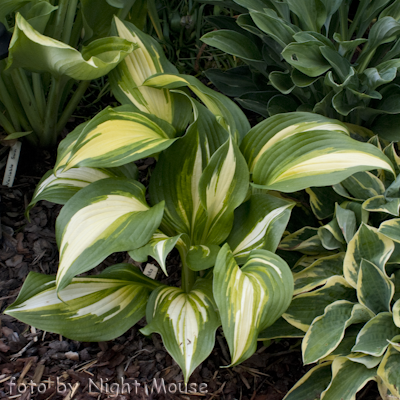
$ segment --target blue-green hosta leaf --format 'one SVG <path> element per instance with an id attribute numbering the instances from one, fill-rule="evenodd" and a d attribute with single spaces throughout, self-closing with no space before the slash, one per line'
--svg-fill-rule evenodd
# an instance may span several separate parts
<path id="1" fill-rule="evenodd" d="M 92 168 L 83 167 L 79 168 L 73 168 L 64 172 L 61 170 L 55 174 L 52 169 L 46 173 L 38 184 L 31 201 L 27 208 L 27 213 L 39 200 L 45 200 L 59 204 L 64 204 L 76 193 L 81 189 L 98 180 L 109 178 L 116 176 L 111 171 Z"/>
<path id="2" fill-rule="evenodd" d="M 352 239 L 357 229 L 357 219 L 354 211 L 350 210 L 352 209 L 343 208 L 337 204 L 336 207 L 336 219 L 344 237 L 347 243 Z"/>
<path id="3" fill-rule="evenodd" d="M 341 276 L 343 273 L 343 268 L 344 252 L 330 256 L 320 258 L 311 265 L 293 276 L 294 279 L 295 295 L 303 292 L 307 292 L 326 283 L 331 276 Z"/>
<path id="4" fill-rule="evenodd" d="M 379 233 L 380 233 L 394 241 L 398 243 L 400 243 L 400 218 L 395 218 L 397 219 L 390 219 L 386 221 L 382 222 L 379 228 Z"/>
<path id="5" fill-rule="evenodd" d="M 400 328 L 400 299 L 398 299 L 393 306 L 393 319 L 396 326 Z"/>
<path id="6" fill-rule="evenodd" d="M 353 362 L 345 357 L 337 357 L 332 364 L 332 380 L 329 386 L 321 395 L 321 400 L 356 400 L 356 393 L 364 387 L 369 381 L 374 380 L 377 372 L 376 369 L 369 369 L 362 364 Z"/>
<path id="7" fill-rule="evenodd" d="M 319 0 L 287 0 L 290 10 L 296 14 L 300 20 L 300 23 L 304 31 L 315 31 L 319 32 L 322 26 L 323 26 L 328 15 L 326 8 L 323 1 Z M 334 3 L 332 0 L 330 3 Z"/>
<path id="8" fill-rule="evenodd" d="M 195 368 L 210 354 L 214 347 L 215 337 L 215 332 L 220 322 L 212 294 L 211 281 L 199 279 L 189 294 L 178 288 L 164 286 L 157 289 L 151 294 L 146 311 L 147 327 L 140 329 L 143 334 L 148 335 L 153 332 L 157 332 L 162 336 L 165 347 L 181 368 L 186 383 Z"/>
<path id="9" fill-rule="evenodd" d="M 47 331 L 55 332 L 72 339 L 83 341 L 103 341 L 110 340 L 122 334 L 142 318 L 145 314 L 146 305 L 151 292 L 159 284 L 146 277 L 135 267 L 129 264 L 119 264 L 108 268 L 99 275 L 75 278 L 62 290 L 57 292 L 55 277 L 31 272 L 27 278 L 16 301 L 5 312 L 26 323 Z"/>
<path id="10" fill-rule="evenodd" d="M 206 212 L 206 219 L 200 243 L 219 245 L 228 235 L 231 230 L 233 222 L 233 212 L 243 201 L 247 195 L 249 183 L 249 175 L 245 159 L 231 137 L 229 140 L 214 153 L 208 163 L 203 172 L 199 182 L 199 197 Z"/>
<path id="11" fill-rule="evenodd" d="M 293 280 L 291 272 L 288 266 L 280 257 L 266 250 L 253 250 L 244 266 L 239 268 L 227 243 L 219 252 L 214 271 L 213 290 L 216 303 L 218 307 L 226 340 L 227 340 L 231 356 L 231 365 L 235 365 L 249 358 L 255 351 L 258 334 L 278 319 L 290 304 L 293 291 Z"/>
<path id="12" fill-rule="evenodd" d="M 389 347 L 384 357 L 379 366 L 378 371 L 378 375 L 383 381 L 385 385 L 390 391 L 394 398 L 400 398 L 400 376 L 399 372 L 400 368 L 400 355 L 399 351 L 395 349 L 393 345 L 389 345 Z"/>
<path id="13" fill-rule="evenodd" d="M 253 172 L 256 164 L 266 151 L 274 145 L 287 138 L 301 132 L 316 130 L 334 130 L 349 134 L 349 131 L 345 125 L 338 121 L 330 119 L 318 114 L 302 112 L 295 112 L 291 113 L 279 114 L 269 118 L 258 124 L 247 133 L 241 145 L 242 152 L 249 166 L 250 172 Z"/>
<path id="14" fill-rule="evenodd" d="M 220 248 L 218 245 L 211 245 L 207 246 L 203 245 L 196 245 L 190 247 L 188 252 L 186 256 L 186 261 L 190 269 L 195 271 L 199 271 L 207 269 L 213 267 L 217 258 Z"/>
<path id="15" fill-rule="evenodd" d="M 293 387 L 286 395 L 283 400 L 303 400 L 318 399 L 323 391 L 327 388 L 331 381 L 332 377 L 331 366 L 331 362 L 326 362 L 315 366 L 304 375 Z"/>
<path id="16" fill-rule="evenodd" d="M 297 251 L 301 252 L 305 254 L 319 254 L 320 252 L 325 250 L 318 235 L 318 228 L 308 227 L 304 227 L 299 230 L 295 232 L 284 237 L 284 238 L 279 245 L 279 249 L 287 251 Z"/>
<path id="17" fill-rule="evenodd" d="M 357 302 L 356 291 L 340 276 L 333 276 L 328 279 L 323 287 L 308 293 L 300 294 L 294 297 L 289 307 L 283 316 L 286 321 L 305 332 L 308 330 L 311 324 L 316 317 L 323 315 L 326 307 L 337 301 L 344 300 L 351 302 Z"/>
<path id="18" fill-rule="evenodd" d="M 369 261 L 379 268 L 383 272 L 385 272 L 385 265 L 394 249 L 394 243 L 375 228 L 362 223 L 360 227 L 355 235 L 348 245 L 344 262 L 344 278 L 355 288 L 357 287 L 358 277 L 362 259 Z"/>
<path id="19" fill-rule="evenodd" d="M 189 75 L 169 74 L 160 74 L 146 80 L 144 85 L 161 89 L 177 89 L 183 87 L 187 87 L 195 93 L 204 104 L 218 119 L 220 123 L 235 139 L 239 143 L 251 127 L 245 115 L 235 103 L 230 99 L 206 86 L 194 77 Z"/>
<path id="20" fill-rule="evenodd" d="M 344 300 L 339 300 L 326 307 L 323 315 L 319 316 L 314 319 L 303 340 L 302 344 L 303 360 L 306 365 L 317 361 L 329 355 L 340 343 L 344 336 L 346 328 L 352 324 L 369 321 L 374 315 L 367 307 Z"/>
<path id="21" fill-rule="evenodd" d="M 256 185 L 271 190 L 278 190 L 286 192 L 292 192 L 312 186 L 326 186 L 336 184 L 355 173 L 360 171 L 376 169 L 385 169 L 392 173 L 393 169 L 389 160 L 381 151 L 371 144 L 359 142 L 340 132 L 334 131 L 308 131 L 289 136 L 275 144 L 263 153 L 256 163 L 253 172 L 253 180 Z"/>
<path id="22" fill-rule="evenodd" d="M 20 14 L 17 14 L 14 32 L 9 48 L 8 68 L 16 68 L 21 67 L 34 72 L 48 72 L 57 77 L 66 76 L 78 80 L 88 80 L 95 79 L 106 74 L 120 62 L 128 54 L 136 47 L 133 44 L 123 39 L 112 37 L 105 38 L 94 41 L 84 48 L 81 53 L 77 50 L 64 43 L 43 35 L 33 29 Z"/>
<path id="23" fill-rule="evenodd" d="M 278 338 L 300 338 L 304 337 L 304 332 L 295 327 L 287 322 L 284 318 L 281 317 L 276 321 L 269 327 L 262 331 L 259 335 L 258 340 L 268 340 Z"/>
<path id="24" fill-rule="evenodd" d="M 130 255 L 132 259 L 138 262 L 143 262 L 147 261 L 147 257 L 150 256 L 154 258 L 159 264 L 164 273 L 168 276 L 165 263 L 168 255 L 176 245 L 182 235 L 178 235 L 173 237 L 169 237 L 160 231 L 158 229 L 152 236 L 149 242 L 144 246 L 134 250 L 129 251 L 129 255 Z"/>
<path id="25" fill-rule="evenodd" d="M 74 142 L 70 143 L 70 139 L 66 138 L 69 142 L 63 158 L 58 158 L 55 169 L 64 166 L 65 170 L 78 166 L 83 167 L 113 167 L 122 165 L 162 151 L 171 145 L 174 141 L 175 131 L 171 125 L 153 116 L 149 116 L 143 113 L 133 112 L 131 107 L 125 106 L 115 109 L 108 107 L 93 118 L 83 129 Z"/>
<path id="26" fill-rule="evenodd" d="M 366 200 L 372 197 L 383 195 L 385 191 L 385 188 L 381 180 L 374 175 L 367 171 L 363 171 L 354 174 L 341 182 L 340 185 L 348 192 L 340 192 L 348 198 L 352 200 Z"/>
<path id="27" fill-rule="evenodd" d="M 360 353 L 353 353 L 347 356 L 347 358 L 353 362 L 362 364 L 368 368 L 369 369 L 374 368 L 379 364 L 383 357 L 377 357 Z"/>
<path id="28" fill-rule="evenodd" d="M 121 178 L 110 178 L 95 182 L 79 191 L 63 208 L 57 220 L 56 227 L 56 237 L 60 252 L 60 262 L 57 275 L 57 288 L 59 292 L 77 275 L 91 269 L 113 252 L 133 250 L 146 244 L 160 224 L 163 212 L 163 204 L 161 203 L 151 208 L 147 204 L 145 198 L 144 187 L 138 182 Z"/>
<path id="29" fill-rule="evenodd" d="M 172 124 L 179 131 L 185 128 L 191 116 L 190 105 L 187 101 L 177 103 L 178 97 L 166 89 L 159 89 L 143 86 L 145 80 L 155 74 L 166 72 L 174 74 L 178 72 L 174 66 L 168 61 L 160 45 L 150 36 L 144 33 L 129 22 L 122 21 L 115 17 L 113 27 L 113 32 L 122 38 L 132 43 L 139 48 L 132 52 L 114 69 L 109 74 L 111 87 L 113 92 L 118 100 L 123 104 L 134 104 L 140 111 L 152 114 Z"/>
<path id="30" fill-rule="evenodd" d="M 383 212 L 395 216 L 399 216 L 400 208 L 400 198 L 394 199 L 387 199 L 384 195 L 373 197 L 367 200 L 363 203 L 363 207 L 366 211 L 373 212 Z"/>
<path id="31" fill-rule="evenodd" d="M 330 187 L 315 187 L 313 188 L 306 188 L 306 192 L 310 197 L 310 204 L 314 214 L 317 218 L 321 220 L 330 217 L 334 214 L 335 210 L 335 202 L 340 204 L 344 199 L 339 195 Z"/>
<path id="32" fill-rule="evenodd" d="M 357 294 L 359 302 L 367 307 L 376 314 L 386 311 L 390 311 L 390 304 L 395 291 L 395 287 L 393 283 L 384 272 L 372 263 L 362 258 L 358 275 L 357 290 Z"/>
<path id="33" fill-rule="evenodd" d="M 253 194 L 250 199 L 235 210 L 234 224 L 230 234 L 226 241 L 229 245 L 235 258 L 239 265 L 243 264 L 246 260 L 250 252 L 255 249 L 263 249 L 275 252 L 290 217 L 291 210 L 296 204 L 290 201 L 267 194 Z"/>
<path id="34" fill-rule="evenodd" d="M 322 227 L 318 228 L 318 235 L 321 240 L 321 242 L 325 249 L 330 250 L 340 249 L 344 245 L 345 241 L 343 234 L 336 218 L 335 217 L 332 221 Z"/>
<path id="35" fill-rule="evenodd" d="M 355 344 L 357 336 L 362 328 L 365 324 L 365 322 L 351 325 L 346 329 L 344 338 L 343 338 L 338 346 L 328 356 L 324 358 L 321 362 L 329 361 L 333 361 L 336 357 L 341 356 L 352 356 L 356 357 L 354 353 L 353 354 L 351 350 Z M 362 356 L 366 355 L 358 352 L 357 357 Z"/>
<path id="36" fill-rule="evenodd" d="M 400 334 L 400 329 L 394 324 L 392 312 L 381 312 L 365 324 L 357 336 L 356 343 L 352 349 L 353 352 L 358 352 L 378 357 L 382 356 L 386 350 L 389 344 L 388 340 L 392 340 L 395 336 Z"/>

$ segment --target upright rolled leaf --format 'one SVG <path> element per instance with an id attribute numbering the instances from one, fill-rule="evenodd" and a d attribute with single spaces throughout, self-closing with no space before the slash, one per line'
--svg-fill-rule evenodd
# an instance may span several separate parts
<path id="1" fill-rule="evenodd" d="M 125 56 L 134 50 L 135 46 L 131 43 L 121 38 L 111 37 L 96 40 L 82 50 L 82 54 L 77 50 L 64 43 L 43 35 L 33 29 L 25 19 L 17 13 L 14 33 L 9 47 L 8 68 L 16 68 L 21 67 L 34 72 L 48 72 L 58 78 L 62 76 L 66 76 L 78 80 L 89 80 L 98 78 L 106 74 L 120 62 L 122 61 Z"/>
<path id="2" fill-rule="evenodd" d="M 159 284 L 143 275 L 139 269 L 129 264 L 119 264 L 108 268 L 97 276 L 91 276 L 75 278 L 61 291 L 57 293 L 55 277 L 31 272 L 27 278 L 16 301 L 5 312 L 26 323 L 43 330 L 58 333 L 75 340 L 86 341 L 103 341 L 110 340 L 122 334 L 142 318 L 145 314 L 146 305 L 150 294 Z"/>
<path id="3" fill-rule="evenodd" d="M 379 366 L 378 371 L 378 375 L 383 381 L 386 386 L 390 391 L 393 396 L 400 397 L 400 376 L 399 372 L 400 366 L 400 353 L 394 346 L 390 345 L 388 349 L 384 356 L 384 357 Z"/>
<path id="4" fill-rule="evenodd" d="M 219 311 L 225 336 L 231 353 L 231 365 L 237 364 L 245 360 L 253 354 L 256 349 L 256 342 L 259 333 L 276 321 L 289 306 L 293 291 L 293 281 L 292 274 L 288 266 L 280 257 L 266 250 L 253 250 L 244 266 L 239 268 L 227 243 L 221 250 L 217 258 L 214 270 L 213 292 Z"/>
<path id="5" fill-rule="evenodd" d="M 218 315 L 212 294 L 210 281 L 199 279 L 190 292 L 186 293 L 181 289 L 173 287 L 160 287 L 153 292 L 149 300 L 146 311 L 147 327 L 140 329 L 143 334 L 148 335 L 153 332 L 157 332 L 162 336 L 164 345 L 183 371 L 185 384 L 194 370 L 211 352 L 214 347 L 215 339 L 215 332 L 220 323 Z"/>
<path id="6" fill-rule="evenodd" d="M 60 261 L 56 281 L 58 291 L 62 290 L 72 279 L 76 275 L 91 269 L 113 252 L 133 250 L 147 243 L 160 224 L 163 212 L 163 203 L 150 208 L 145 201 L 144 187 L 138 182 L 121 178 L 110 178 L 95 182 L 78 192 L 63 208 L 57 220 L 56 227 L 56 236 L 60 251 Z"/>

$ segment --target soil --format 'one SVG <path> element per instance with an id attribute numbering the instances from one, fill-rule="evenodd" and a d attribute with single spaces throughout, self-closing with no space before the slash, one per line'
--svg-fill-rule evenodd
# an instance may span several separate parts
<path id="1" fill-rule="evenodd" d="M 207 399 L 280 400 L 308 369 L 302 366 L 300 340 L 281 340 L 269 344 L 260 342 L 256 354 L 239 366 L 231 368 L 220 368 L 229 364 L 229 352 L 221 330 L 217 331 L 215 348 L 211 354 L 192 374 L 189 385 L 184 394 L 183 377 L 179 368 L 163 347 L 161 337 L 155 334 L 146 338 L 137 330 L 146 324 L 144 320 L 113 341 L 98 343 L 83 343 L 67 339 L 56 334 L 38 330 L 2 313 L 0 319 L 0 398 L 28 400 L 62 399 L 67 400 L 94 399 Z M 61 207 L 44 201 L 32 208 L 29 222 L 24 213 L 39 179 L 54 165 L 54 154 L 48 151 L 31 149 L 24 144 L 16 179 L 12 188 L 0 186 L 2 235 L 0 251 L 0 302 L 1 312 L 15 300 L 26 277 L 30 271 L 54 275 L 57 271 L 58 253 L 54 231 L 56 219 Z M 98 272 L 106 266 L 122 262 L 133 262 L 126 253 L 118 253 L 107 258 L 94 272 Z M 360 392 L 357 399 L 372 400 L 380 398 L 373 382 Z M 179 271 L 179 258 L 173 253 L 167 262 L 174 270 Z M 129 384 L 130 393 L 118 394 L 123 382 Z M 148 164 L 141 164 L 139 168 L 143 179 L 147 174 Z M 179 274 L 171 274 L 169 284 L 180 283 L 176 280 Z M 154 379 L 158 387 L 164 382 L 165 388 L 157 395 Z"/>

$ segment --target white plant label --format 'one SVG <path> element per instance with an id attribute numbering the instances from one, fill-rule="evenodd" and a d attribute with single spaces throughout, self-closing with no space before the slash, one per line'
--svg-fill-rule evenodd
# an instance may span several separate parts
<path id="1" fill-rule="evenodd" d="M 156 278 L 158 271 L 158 267 L 152 264 L 148 263 L 147 263 L 145 268 L 143 272 L 143 274 L 150 278 L 154 280 Z"/>
<path id="2" fill-rule="evenodd" d="M 4 176 L 2 185 L 3 184 L 5 186 L 12 187 L 14 182 L 15 177 L 19 158 L 20 156 L 21 146 L 21 142 L 17 141 L 10 149 L 7 162 Z"/>

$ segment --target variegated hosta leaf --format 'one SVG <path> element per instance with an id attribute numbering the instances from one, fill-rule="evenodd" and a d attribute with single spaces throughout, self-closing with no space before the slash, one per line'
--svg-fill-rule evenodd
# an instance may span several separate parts
<path id="1" fill-rule="evenodd" d="M 318 235 L 324 248 L 328 250 L 333 250 L 342 248 L 345 242 L 342 231 L 340 227 L 336 218 L 335 217 L 332 221 L 318 229 Z"/>
<path id="2" fill-rule="evenodd" d="M 307 193 L 310 197 L 310 204 L 314 214 L 318 219 L 322 220 L 330 217 L 334 215 L 335 209 L 335 202 L 340 204 L 343 200 L 342 196 L 338 195 L 331 187 L 314 187 L 312 188 L 307 188 L 305 189 Z"/>
<path id="3" fill-rule="evenodd" d="M 356 292 L 353 287 L 352 288 L 342 276 L 333 276 L 327 280 L 324 286 L 311 292 L 300 294 L 294 297 L 287 311 L 283 314 L 283 318 L 291 324 L 305 332 L 308 330 L 313 320 L 324 313 L 325 308 L 336 301 L 341 300 L 346 300 L 349 302 L 357 302 Z"/>
<path id="4" fill-rule="evenodd" d="M 253 171 L 253 180 L 255 185 L 271 190 L 277 190 L 285 192 L 292 192 L 313 186 L 325 186 L 337 184 L 356 172 L 377 169 L 384 169 L 394 173 L 390 161 L 381 151 L 371 144 L 359 142 L 338 131 L 326 131 L 319 130 L 315 131 L 302 132 L 289 136 L 274 144 L 265 151 L 256 162 Z"/>
<path id="5" fill-rule="evenodd" d="M 353 238 L 348 244 L 346 255 L 344 261 L 344 277 L 353 287 L 357 288 L 358 276 L 362 259 L 369 261 L 379 268 L 383 272 L 385 272 L 385 265 L 394 249 L 394 245 L 392 241 L 386 237 L 375 228 L 364 224 L 362 224 Z"/>
<path id="6" fill-rule="evenodd" d="M 352 349 L 353 352 L 358 352 L 378 357 L 382 356 L 386 350 L 389 344 L 388 340 L 392 340 L 395 336 L 400 334 L 400 329 L 394 325 L 392 312 L 381 312 L 365 324 L 357 336 L 356 343 Z"/>
<path id="7" fill-rule="evenodd" d="M 266 151 L 279 142 L 298 133 L 316 130 L 320 130 L 339 131 L 349 135 L 349 131 L 347 127 L 339 121 L 330 119 L 318 114 L 302 112 L 295 112 L 291 113 L 279 114 L 266 119 L 251 129 L 246 135 L 241 146 L 242 152 L 249 166 L 250 173 L 253 172 L 256 164 Z"/>
<path id="8" fill-rule="evenodd" d="M 331 381 L 332 377 L 331 366 L 331 362 L 326 362 L 315 366 L 304 375 L 293 387 L 286 395 L 283 400 L 301 400 L 318 399 L 323 391 L 327 388 Z"/>
<path id="9" fill-rule="evenodd" d="M 297 251 L 301 252 L 305 254 L 319 254 L 326 250 L 322 245 L 321 241 L 318 235 L 318 228 L 308 227 L 304 227 L 299 230 L 293 233 L 288 235 L 283 238 L 279 245 L 279 249 L 287 251 Z"/>
<path id="10" fill-rule="evenodd" d="M 244 266 L 239 268 L 227 243 L 219 253 L 214 270 L 213 292 L 221 318 L 223 330 L 231 352 L 231 365 L 237 364 L 245 360 L 255 352 L 258 334 L 277 320 L 288 307 L 292 298 L 293 290 L 293 281 L 292 274 L 287 264 L 278 256 L 266 250 L 253 250 Z"/>
<path id="11" fill-rule="evenodd" d="M 396 326 L 400 328 L 400 299 L 398 299 L 393 306 L 393 319 Z"/>
<path id="12" fill-rule="evenodd" d="M 145 314 L 146 305 L 150 294 L 159 284 L 143 275 L 137 268 L 129 264 L 119 264 L 108 268 L 97 276 L 91 276 L 75 278 L 62 290 L 57 292 L 55 277 L 31 272 L 27 278 L 16 301 L 5 312 L 26 323 L 43 330 L 58 333 L 69 338 L 82 341 L 103 341 L 110 340 L 122 334 L 142 318 Z"/>
<path id="13" fill-rule="evenodd" d="M 356 339 L 360 331 L 364 325 L 364 323 L 359 323 L 351 325 L 346 329 L 345 334 L 339 345 L 327 356 L 321 362 L 329 361 L 333 361 L 336 357 L 341 356 L 347 356 L 356 357 L 364 356 L 366 355 L 358 352 L 356 356 L 351 350 L 354 346 L 356 342 Z"/>
<path id="14" fill-rule="evenodd" d="M 362 364 L 368 368 L 369 369 L 374 368 L 379 365 L 383 357 L 377 357 L 368 355 L 361 353 L 352 353 L 346 357 L 348 358 L 348 359 L 356 363 L 358 363 Z"/>
<path id="15" fill-rule="evenodd" d="M 395 218 L 397 219 L 390 219 L 386 221 L 382 222 L 379 228 L 379 233 L 380 233 L 389 238 L 397 243 L 400 243 L 400 218 Z"/>
<path id="16" fill-rule="evenodd" d="M 147 261 L 148 256 L 153 257 L 159 264 L 164 273 L 168 276 L 165 263 L 168 255 L 172 250 L 180 239 L 181 235 L 170 237 L 161 232 L 162 231 L 157 230 L 152 236 L 149 242 L 144 246 L 134 250 L 129 251 L 129 255 L 130 255 L 132 259 L 138 262 L 143 262 Z"/>
<path id="17" fill-rule="evenodd" d="M 296 295 L 300 293 L 310 291 L 326 283 L 330 277 L 337 275 L 340 276 L 343 274 L 343 268 L 344 252 L 330 256 L 320 258 L 311 265 L 293 276 L 294 280 L 294 294 Z"/>
<path id="18" fill-rule="evenodd" d="M 373 212 L 383 212 L 395 216 L 399 216 L 400 208 L 400 199 L 388 199 L 383 196 L 377 196 L 366 200 L 363 204 L 363 208 L 368 211 Z"/>
<path id="19" fill-rule="evenodd" d="M 13 37 L 9 46 L 8 68 L 17 68 L 21 67 L 34 72 L 48 72 L 56 77 L 66 76 L 78 80 L 88 80 L 95 79 L 106 74 L 120 62 L 128 54 L 135 48 L 135 45 L 123 39 L 114 37 L 108 37 L 96 40 L 92 42 L 80 52 L 72 47 L 64 43 L 43 35 L 33 29 L 31 25 L 19 14 L 17 14 Z"/>
<path id="20" fill-rule="evenodd" d="M 225 127 L 230 134 L 234 137 L 238 144 L 249 130 L 250 125 L 245 115 L 235 103 L 225 96 L 207 87 L 194 77 L 189 75 L 169 74 L 162 74 L 152 77 L 146 80 L 145 85 L 146 86 L 162 89 L 162 88 L 175 89 L 183 87 L 187 87 L 194 92 L 205 105 L 218 119 L 221 125 Z"/>
<path id="21" fill-rule="evenodd" d="M 352 209 L 342 208 L 340 205 L 336 204 L 336 219 L 344 237 L 347 244 L 351 240 L 356 232 L 357 228 L 357 219 L 354 211 L 350 210 Z"/>
<path id="22" fill-rule="evenodd" d="M 155 117 L 137 112 L 132 112 L 132 106 L 124 106 L 114 109 L 108 107 L 93 118 L 82 130 L 75 142 L 71 143 L 67 136 L 68 143 L 62 147 L 69 151 L 62 151 L 63 157 L 58 159 L 55 167 L 56 171 L 63 166 L 65 170 L 78 166 L 95 167 L 113 167 L 122 165 L 159 152 L 167 148 L 174 142 L 175 130 L 170 124 Z"/>
<path id="23" fill-rule="evenodd" d="M 298 329 L 292 325 L 287 322 L 284 318 L 280 317 L 272 325 L 268 327 L 259 334 L 258 339 L 260 341 L 273 339 L 278 338 L 304 338 L 304 332 Z"/>
<path id="24" fill-rule="evenodd" d="M 169 148 L 161 154 L 150 181 L 150 196 L 154 204 L 165 200 L 165 211 L 161 230 L 170 236 L 180 233 L 188 234 L 192 244 L 206 244 L 201 241 L 206 221 L 205 211 L 201 201 L 199 184 L 204 169 L 209 162 L 210 158 L 227 140 L 229 135 L 217 122 L 215 117 L 203 106 L 197 103 L 198 118 L 189 128 L 185 136 L 180 139 Z"/>
<path id="25" fill-rule="evenodd" d="M 362 259 L 360 268 L 358 274 L 357 291 L 357 295 L 359 302 L 367 307 L 376 314 L 386 311 L 390 311 L 390 304 L 395 291 L 395 287 L 392 281 L 387 277 L 386 273 L 382 271 L 372 263 L 364 259 Z"/>
<path id="26" fill-rule="evenodd" d="M 196 245 L 190 247 L 188 252 L 186 256 L 186 261 L 189 268 L 195 271 L 205 270 L 214 266 L 218 254 L 221 248 L 217 245 L 211 245 L 207 246 L 203 245 Z"/>
<path id="27" fill-rule="evenodd" d="M 296 203 L 266 194 L 253 194 L 250 199 L 235 210 L 234 217 L 234 223 L 230 234 L 226 241 L 231 248 L 236 260 L 239 265 L 243 264 L 252 250 L 259 249 L 263 249 L 275 252 L 290 217 L 291 210 Z"/>
<path id="28" fill-rule="evenodd" d="M 214 347 L 215 337 L 215 332 L 220 323 L 215 303 L 213 299 L 210 280 L 199 279 L 189 293 L 174 287 L 160 287 L 151 294 L 146 311 L 147 326 L 141 329 L 142 333 L 146 335 L 156 332 L 162 335 L 164 346 L 182 369 L 186 383 L 193 371 L 211 352 Z"/>
<path id="29" fill-rule="evenodd" d="M 167 60 L 161 47 L 151 36 L 144 33 L 129 22 L 122 21 L 115 17 L 113 24 L 113 33 L 126 40 L 134 44 L 138 48 L 132 52 L 114 69 L 109 74 L 111 87 L 113 92 L 118 100 L 123 104 L 132 104 L 139 110 L 146 113 L 152 114 L 170 123 L 176 127 L 178 131 L 183 130 L 186 126 L 191 116 L 190 104 L 187 100 L 182 99 L 178 104 L 175 100 L 180 99 L 167 89 L 160 89 L 143 86 L 145 80 L 155 74 L 165 72 L 174 74 L 178 73 L 177 69 Z"/>
<path id="30" fill-rule="evenodd" d="M 385 354 L 383 359 L 380 364 L 378 370 L 378 375 L 383 381 L 385 385 L 390 391 L 393 396 L 397 396 L 397 398 L 400 398 L 400 373 L 399 375 L 400 367 L 400 353 L 390 344 L 389 347 Z"/>
<path id="31" fill-rule="evenodd" d="M 145 198 L 144 187 L 138 182 L 121 178 L 110 178 L 95 182 L 78 192 L 63 208 L 57 220 L 56 227 L 56 235 L 60 253 L 60 262 L 57 275 L 57 287 L 59 291 L 69 283 L 74 276 L 89 270 L 114 252 L 131 250 L 142 246 L 147 243 L 160 224 L 163 212 L 163 204 L 161 203 L 151 208 L 147 205 Z"/>
<path id="32" fill-rule="evenodd" d="M 363 388 L 369 381 L 374 380 L 377 372 L 376 369 L 369 369 L 362 364 L 353 362 L 345 357 L 337 357 L 332 364 L 332 380 L 326 391 L 323 392 L 321 396 L 321 400 L 355 400 L 357 392 Z"/>
<path id="33" fill-rule="evenodd" d="M 200 243 L 204 243 L 212 245 L 218 245 L 227 237 L 232 228 L 233 220 L 233 212 L 243 201 L 247 195 L 249 183 L 249 175 L 246 163 L 242 155 L 237 146 L 230 137 L 228 141 L 215 152 L 204 170 L 199 182 L 199 195 L 202 205 L 206 212 L 206 219 Z"/>
<path id="34" fill-rule="evenodd" d="M 116 176 L 112 172 L 107 170 L 84 167 L 79 168 L 74 168 L 64 172 L 61 170 L 55 174 L 52 169 L 46 173 L 40 181 L 34 192 L 33 197 L 27 209 L 27 213 L 39 200 L 45 200 L 59 204 L 64 204 L 76 193 L 81 189 L 98 180 L 109 178 Z"/>
<path id="35" fill-rule="evenodd" d="M 339 344 L 344 337 L 345 329 L 352 324 L 363 322 L 370 320 L 374 315 L 367 307 L 344 300 L 339 300 L 325 307 L 324 314 L 314 319 L 302 342 L 303 359 L 305 364 L 316 362 L 330 354 Z"/>

